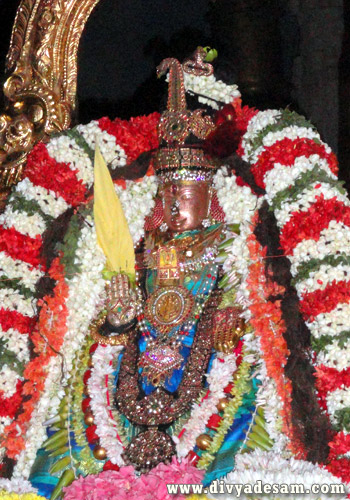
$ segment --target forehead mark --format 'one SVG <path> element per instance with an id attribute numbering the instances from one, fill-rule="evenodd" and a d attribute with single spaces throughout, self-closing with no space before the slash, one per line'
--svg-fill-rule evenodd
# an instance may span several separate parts
<path id="1" fill-rule="evenodd" d="M 196 192 L 203 193 L 203 192 L 208 190 L 208 184 L 203 182 L 194 182 L 190 184 L 189 183 L 183 184 L 169 184 L 163 188 L 163 193 L 165 194 L 180 195 L 187 192 Z"/>

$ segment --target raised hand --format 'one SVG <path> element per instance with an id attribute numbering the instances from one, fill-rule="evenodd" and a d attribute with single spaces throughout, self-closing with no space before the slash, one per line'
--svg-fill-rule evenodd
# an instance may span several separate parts
<path id="1" fill-rule="evenodd" d="M 112 277 L 111 281 L 106 285 L 107 293 L 107 318 L 110 324 L 117 327 L 127 324 L 135 318 L 136 313 L 137 298 L 135 292 L 131 288 L 128 276 L 124 274 L 119 274 Z"/>

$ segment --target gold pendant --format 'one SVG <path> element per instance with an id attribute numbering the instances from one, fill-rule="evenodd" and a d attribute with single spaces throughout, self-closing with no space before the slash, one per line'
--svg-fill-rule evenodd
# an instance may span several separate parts
<path id="1" fill-rule="evenodd" d="M 181 286 L 168 286 L 159 288 L 154 292 L 150 296 L 147 300 L 145 310 L 145 317 L 153 326 L 163 333 L 167 333 L 174 327 L 185 321 L 192 309 L 194 303 L 194 299 L 191 293 L 185 288 Z"/>
<path id="2" fill-rule="evenodd" d="M 143 374 L 148 380 L 151 383 L 155 386 L 159 386 L 164 382 L 166 378 L 170 377 L 174 369 L 180 368 L 183 358 L 176 348 L 175 346 L 167 345 L 151 345 L 143 354 L 138 365 L 143 368 Z"/>

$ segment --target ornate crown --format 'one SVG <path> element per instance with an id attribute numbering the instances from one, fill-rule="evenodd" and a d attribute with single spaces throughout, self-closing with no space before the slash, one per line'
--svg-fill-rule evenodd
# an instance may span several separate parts
<path id="1" fill-rule="evenodd" d="M 205 153 L 201 144 L 214 129 L 215 125 L 209 116 L 204 116 L 202 110 L 191 111 L 187 109 L 186 102 L 184 80 L 184 71 L 198 76 L 202 75 L 209 76 L 213 71 L 212 66 L 204 61 L 206 55 L 205 50 L 198 48 L 192 59 L 186 60 L 182 67 L 178 60 L 171 58 L 164 59 L 157 68 L 157 75 L 162 77 L 169 69 L 169 88 L 167 106 L 167 110 L 162 114 L 158 128 L 159 146 L 154 158 L 154 166 L 157 174 L 166 179 L 177 179 L 204 180 L 209 179 L 218 167 L 217 162 Z"/>

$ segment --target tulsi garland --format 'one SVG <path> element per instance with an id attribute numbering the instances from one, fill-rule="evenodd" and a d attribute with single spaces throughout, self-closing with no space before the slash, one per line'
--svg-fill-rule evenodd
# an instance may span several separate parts
<path id="1" fill-rule="evenodd" d="M 102 470 L 102 464 L 94 459 L 88 442 L 85 433 L 83 405 L 83 396 L 84 388 L 83 375 L 90 358 L 90 349 L 92 344 L 92 340 L 88 338 L 81 352 L 80 356 L 76 358 L 72 375 L 72 384 L 67 386 L 70 392 L 72 401 L 71 408 L 71 425 L 75 441 L 80 448 L 78 455 L 79 465 L 79 469 L 84 475 L 91 474 L 96 474 Z"/>
<path id="2" fill-rule="evenodd" d="M 251 371 L 251 362 L 243 360 L 240 365 L 234 378 L 234 384 L 230 393 L 232 399 L 230 399 L 216 430 L 210 445 L 202 454 L 198 462 L 197 467 L 200 469 L 207 469 L 212 461 L 215 459 L 215 455 L 220 448 L 228 431 L 234 420 L 235 416 L 242 404 L 244 394 L 250 390 L 250 384 L 248 378 Z"/>

